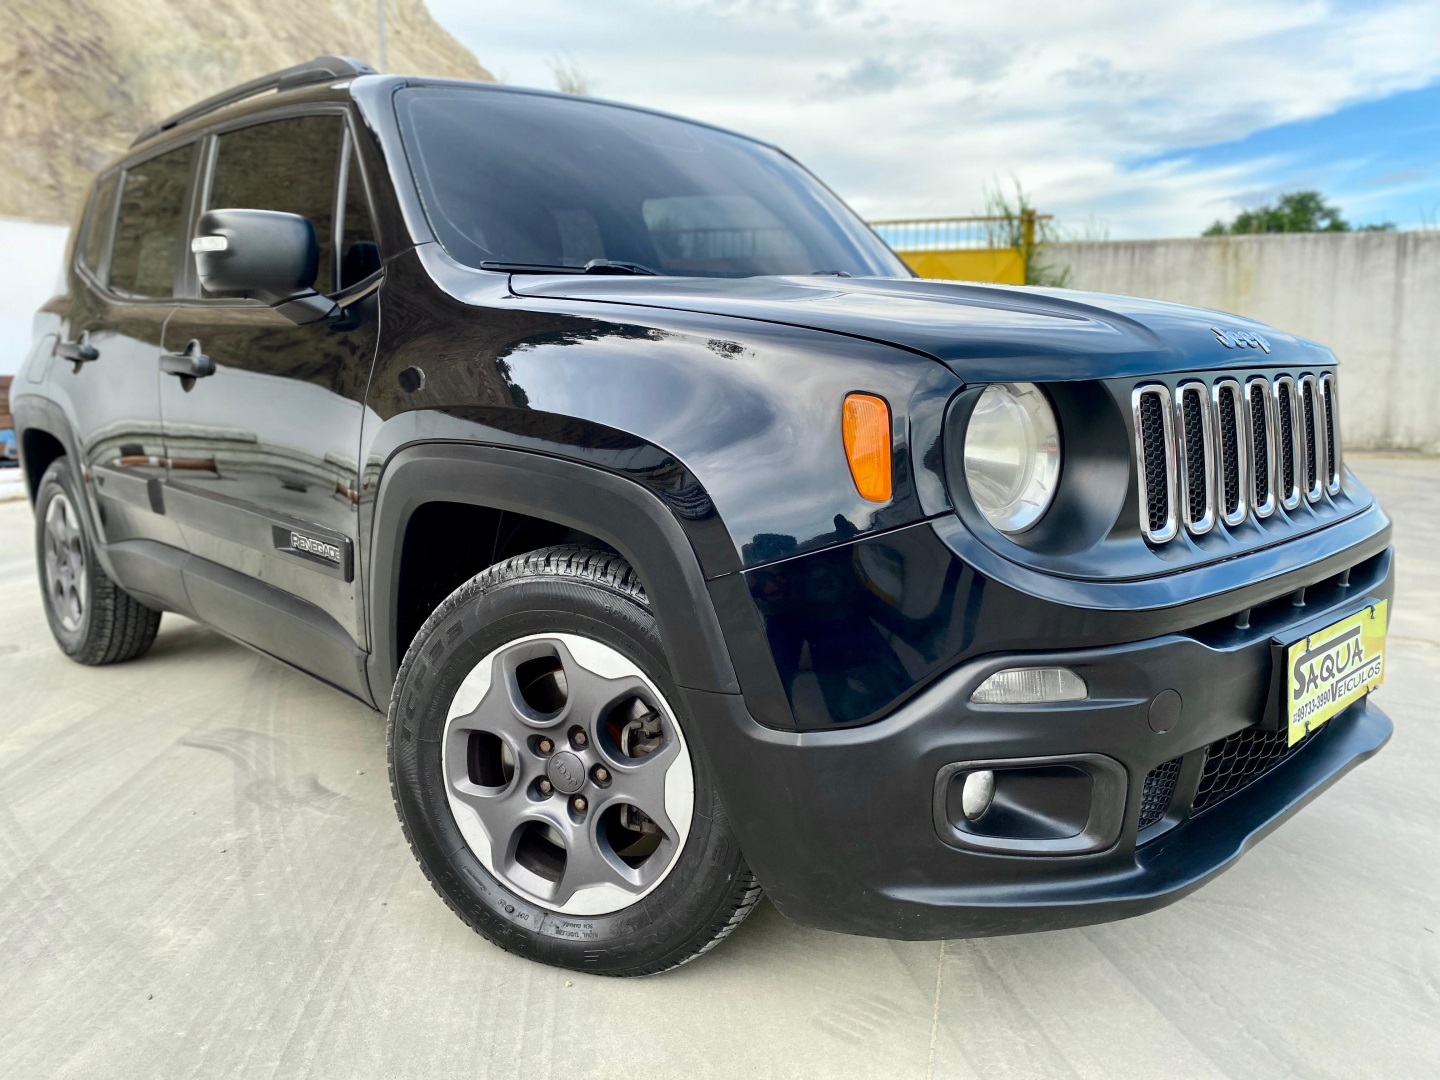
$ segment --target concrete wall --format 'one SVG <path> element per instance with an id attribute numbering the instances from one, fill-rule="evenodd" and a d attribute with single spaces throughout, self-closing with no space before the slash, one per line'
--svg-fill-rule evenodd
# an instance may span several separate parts
<path id="1" fill-rule="evenodd" d="M 1409 449 L 1440 453 L 1440 231 L 1383 233 L 1297 234 L 1123 242 L 1056 243 L 1044 253 L 1050 266 L 1070 268 L 1072 288 L 1169 300 L 1249 316 L 1330 347 L 1340 359 L 1343 440 L 1348 447 Z"/>

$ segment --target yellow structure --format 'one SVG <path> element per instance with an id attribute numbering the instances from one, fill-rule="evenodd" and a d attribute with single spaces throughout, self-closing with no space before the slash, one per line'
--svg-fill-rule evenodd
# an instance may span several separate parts
<path id="1" fill-rule="evenodd" d="M 920 277 L 1011 284 L 1025 284 L 1029 260 L 1035 249 L 1036 223 L 1039 218 L 1032 210 L 1010 217 L 965 217 L 885 220 L 870 223 L 876 230 Z"/>
<path id="2" fill-rule="evenodd" d="M 897 252 L 919 277 L 1013 284 L 1025 284 L 1025 267 L 1022 252 L 1017 248 L 997 248 L 993 249 L 966 249 L 907 251 Z"/>

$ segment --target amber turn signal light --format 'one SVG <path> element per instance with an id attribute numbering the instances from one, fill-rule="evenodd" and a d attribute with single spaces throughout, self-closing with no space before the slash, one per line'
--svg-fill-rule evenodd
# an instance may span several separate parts
<path id="1" fill-rule="evenodd" d="M 842 434 L 851 474 L 858 492 L 865 499 L 876 502 L 888 502 L 892 494 L 891 437 L 890 411 L 885 399 L 870 394 L 852 393 L 845 398 L 842 416 Z"/>

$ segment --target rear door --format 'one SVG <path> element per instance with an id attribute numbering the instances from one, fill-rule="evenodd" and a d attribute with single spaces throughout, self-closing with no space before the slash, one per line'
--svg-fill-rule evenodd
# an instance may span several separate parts
<path id="1" fill-rule="evenodd" d="M 183 544 L 176 526 L 164 516 L 159 490 L 165 471 L 157 369 L 165 323 L 173 309 L 176 281 L 181 272 L 187 201 L 196 159 L 196 146 L 187 144 L 130 164 L 99 179 L 69 270 L 69 307 L 59 327 L 48 379 L 48 394 L 62 406 L 72 429 L 100 540 L 111 545 L 134 541 L 160 542 L 178 550 Z M 147 592 L 146 582 L 123 579 L 123 567 L 117 563 L 124 585 Z M 178 586 L 178 558 L 159 556 L 172 569 Z"/>
<path id="2" fill-rule="evenodd" d="M 161 408 L 169 457 L 166 508 L 181 524 L 192 557 L 185 580 L 193 606 L 205 621 L 348 690 L 363 688 L 364 617 L 356 556 L 359 442 L 363 405 L 376 344 L 379 267 L 362 174 L 355 159 L 345 113 L 332 111 L 262 120 L 220 132 L 208 139 L 196 214 L 211 208 L 263 209 L 302 214 L 313 223 L 322 252 L 316 290 L 338 298 L 339 311 L 323 321 L 299 326 L 263 303 L 206 296 L 193 281 L 166 328 L 165 351 L 201 353 L 213 361 L 215 374 L 195 379 L 161 374 Z"/>

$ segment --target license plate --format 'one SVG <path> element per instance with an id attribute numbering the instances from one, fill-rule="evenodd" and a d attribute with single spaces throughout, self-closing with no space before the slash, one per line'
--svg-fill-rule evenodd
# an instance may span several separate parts
<path id="1" fill-rule="evenodd" d="M 1334 716 L 1378 687 L 1383 680 L 1387 601 L 1381 600 L 1362 611 L 1347 617 L 1290 645 L 1286 653 L 1288 742 L 1292 746 Z"/>

